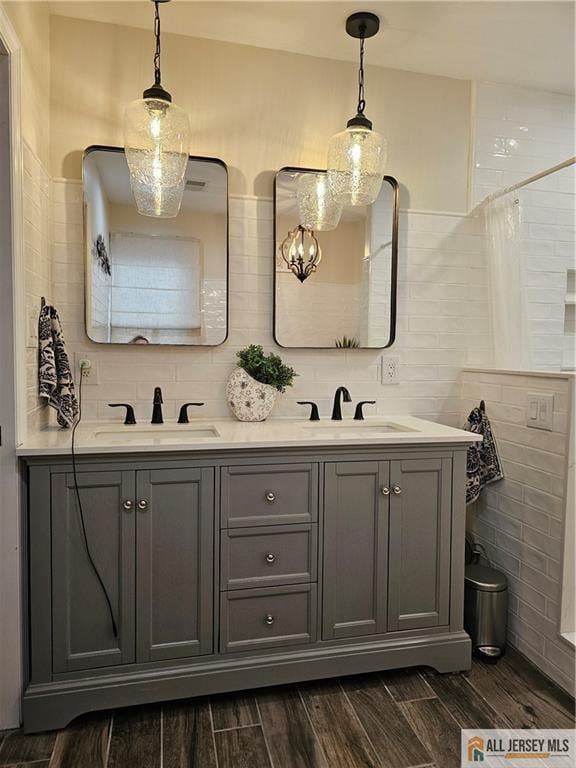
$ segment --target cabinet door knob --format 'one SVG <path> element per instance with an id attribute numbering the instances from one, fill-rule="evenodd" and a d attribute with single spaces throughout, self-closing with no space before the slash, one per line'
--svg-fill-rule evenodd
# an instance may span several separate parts
<path id="1" fill-rule="evenodd" d="M 387 486 L 383 486 L 382 485 L 381 490 L 382 495 L 387 496 L 390 494 L 390 490 Z"/>
<path id="2" fill-rule="evenodd" d="M 131 500 L 125 500 L 123 503 L 123 508 L 126 510 L 131 510 L 133 507 L 133 501 Z"/>
<path id="3" fill-rule="evenodd" d="M 148 507 L 148 502 L 146 499 L 142 499 L 138 501 L 138 508 L 141 510 L 146 510 Z"/>
<path id="4" fill-rule="evenodd" d="M 269 504 L 275 502 L 276 498 L 276 497 L 275 493 L 271 491 L 267 491 L 265 495 L 266 500 Z"/>
<path id="5" fill-rule="evenodd" d="M 266 554 L 265 559 L 267 563 L 272 564 L 276 561 L 276 557 L 275 554 L 271 553 L 267 553 L 269 554 Z"/>
<path id="6" fill-rule="evenodd" d="M 267 614 L 264 619 L 265 624 L 269 626 L 273 625 L 275 620 L 274 616 L 270 615 L 272 614 Z"/>
<path id="7" fill-rule="evenodd" d="M 400 495 L 402 492 L 401 486 L 395 485 L 392 490 L 395 495 Z"/>

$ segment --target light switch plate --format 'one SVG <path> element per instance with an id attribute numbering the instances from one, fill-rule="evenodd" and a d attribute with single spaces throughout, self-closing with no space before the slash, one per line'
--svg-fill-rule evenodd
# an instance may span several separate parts
<path id="1" fill-rule="evenodd" d="M 528 392 L 528 399 L 526 423 L 528 427 L 552 431 L 553 425 L 554 395 L 549 393 L 542 393 Z"/>

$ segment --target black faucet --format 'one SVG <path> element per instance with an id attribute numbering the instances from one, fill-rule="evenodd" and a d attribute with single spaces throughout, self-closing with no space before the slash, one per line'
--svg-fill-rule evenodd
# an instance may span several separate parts
<path id="1" fill-rule="evenodd" d="M 153 407 L 151 423 L 154 424 L 163 424 L 162 405 L 163 402 L 161 388 L 157 386 L 154 390 Z"/>
<path id="2" fill-rule="evenodd" d="M 332 413 L 331 420 L 342 420 L 341 405 L 340 396 L 342 395 L 344 402 L 351 402 L 351 397 L 349 392 L 346 387 L 341 386 L 337 389 L 335 393 Z"/>

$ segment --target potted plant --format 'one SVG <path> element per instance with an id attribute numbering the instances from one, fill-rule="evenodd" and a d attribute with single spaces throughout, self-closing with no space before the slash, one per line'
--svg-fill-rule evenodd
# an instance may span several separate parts
<path id="1" fill-rule="evenodd" d="M 264 421 L 269 415 L 275 403 L 279 392 L 284 392 L 287 387 L 292 385 L 296 372 L 290 367 L 284 364 L 279 356 L 273 353 L 265 355 L 261 345 L 251 345 L 237 352 L 238 366 L 230 376 L 226 389 L 226 394 L 229 405 L 235 416 L 241 421 Z"/>

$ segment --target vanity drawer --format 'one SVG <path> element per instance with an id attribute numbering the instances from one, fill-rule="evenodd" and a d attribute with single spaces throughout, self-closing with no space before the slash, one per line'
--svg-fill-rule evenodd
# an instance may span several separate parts
<path id="1" fill-rule="evenodd" d="M 316 640 L 316 584 L 301 585 L 232 591 L 221 593 L 221 614 L 220 618 L 221 652 L 233 652 L 310 643 Z"/>
<path id="2" fill-rule="evenodd" d="M 227 529 L 221 532 L 221 589 L 225 590 L 315 582 L 317 577 L 317 524 L 298 525 Z"/>
<path id="3" fill-rule="evenodd" d="M 318 468 L 316 464 L 285 464 L 281 465 L 259 465 L 226 467 L 222 468 L 222 493 L 221 524 L 223 528 L 248 526 L 308 523 L 317 521 L 318 493 Z"/>

